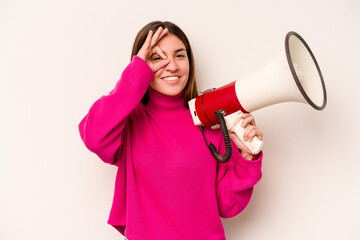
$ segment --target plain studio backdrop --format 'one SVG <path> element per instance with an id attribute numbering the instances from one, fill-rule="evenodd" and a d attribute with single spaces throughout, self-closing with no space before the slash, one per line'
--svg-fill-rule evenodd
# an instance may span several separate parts
<path id="1" fill-rule="evenodd" d="M 360 41 L 360 2 L 356 0 L 248 1 L 196 1 L 192 0 L 174 1 L 156 0 L 152 1 L 38 0 L 30 1 L 0 0 L 0 240 L 45 239 L 123 239 L 118 232 L 106 223 L 112 202 L 116 168 L 101 162 L 96 155 L 88 151 L 81 141 L 77 126 L 95 100 L 111 91 L 130 59 L 130 51 L 136 34 L 142 26 L 153 20 L 169 20 L 179 25 L 188 36 L 194 50 L 199 90 L 218 87 L 254 72 L 272 60 L 283 46 L 287 31 L 296 31 L 307 41 L 316 56 L 324 76 L 328 94 L 328 104 L 324 111 L 317 111 L 303 103 L 283 103 L 252 112 L 264 134 L 263 178 L 256 187 L 250 205 L 239 215 L 230 219 L 222 219 L 228 240 L 245 239 L 249 240 L 360 239 L 360 192 L 359 129 L 360 75 L 359 71 Z"/>

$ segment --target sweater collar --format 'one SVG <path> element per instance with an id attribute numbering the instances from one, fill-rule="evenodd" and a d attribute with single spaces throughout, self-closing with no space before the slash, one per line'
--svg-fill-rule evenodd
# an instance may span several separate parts
<path id="1" fill-rule="evenodd" d="M 149 95 L 150 99 L 148 103 L 148 107 L 153 109 L 156 110 L 163 110 L 167 111 L 183 109 L 185 108 L 184 103 L 184 99 L 185 91 L 183 90 L 182 92 L 175 96 L 170 96 L 164 95 L 154 90 L 150 87 L 149 88 Z"/>

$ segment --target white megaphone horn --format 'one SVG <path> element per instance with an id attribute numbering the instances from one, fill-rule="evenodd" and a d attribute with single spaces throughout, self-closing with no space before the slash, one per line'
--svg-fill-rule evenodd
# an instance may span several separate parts
<path id="1" fill-rule="evenodd" d="M 209 127 L 219 124 L 219 119 L 215 112 L 219 110 L 224 117 L 228 130 L 235 133 L 254 154 L 260 153 L 263 142 L 256 138 L 251 142 L 247 142 L 243 140 L 243 136 L 244 130 L 241 126 L 241 114 L 254 111 L 275 104 L 285 102 L 299 102 L 306 103 L 318 110 L 322 110 L 326 107 L 327 97 L 324 80 L 321 71 L 313 53 L 303 38 L 295 32 L 288 32 L 285 38 L 285 45 L 276 58 L 263 68 L 250 75 L 219 88 L 203 94 L 196 98 L 189 101 L 189 107 L 195 125 Z"/>

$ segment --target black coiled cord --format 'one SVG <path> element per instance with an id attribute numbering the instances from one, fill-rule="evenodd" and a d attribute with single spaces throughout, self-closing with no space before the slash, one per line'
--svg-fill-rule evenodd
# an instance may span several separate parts
<path id="1" fill-rule="evenodd" d="M 200 129 L 202 133 L 205 140 L 205 142 L 211 153 L 217 161 L 224 163 L 228 161 L 230 158 L 232 154 L 232 150 L 231 143 L 227 127 L 225 121 L 224 117 L 221 111 L 215 111 L 214 113 L 218 119 L 221 129 L 222 133 L 224 138 L 226 151 L 224 155 L 225 156 L 220 155 L 213 143 L 211 141 L 208 145 L 203 131 L 203 127 L 201 126 L 200 125 Z"/>

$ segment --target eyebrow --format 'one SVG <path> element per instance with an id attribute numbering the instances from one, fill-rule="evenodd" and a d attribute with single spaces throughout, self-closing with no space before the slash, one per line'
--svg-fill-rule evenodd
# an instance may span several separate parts
<path id="1" fill-rule="evenodd" d="M 186 49 L 185 48 L 181 48 L 175 51 L 177 54 L 177 52 L 186 51 Z"/>

